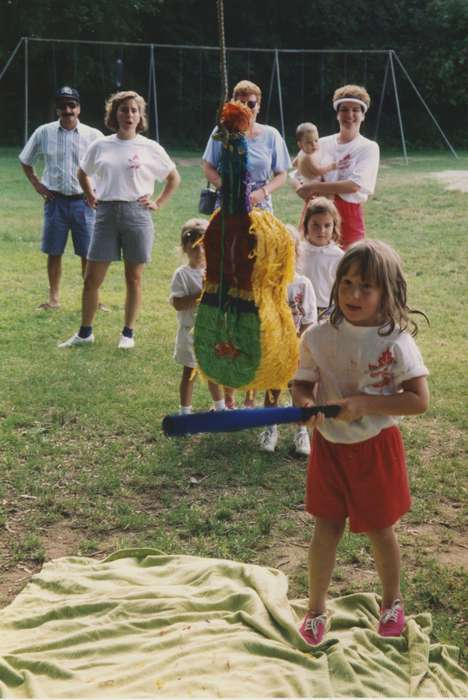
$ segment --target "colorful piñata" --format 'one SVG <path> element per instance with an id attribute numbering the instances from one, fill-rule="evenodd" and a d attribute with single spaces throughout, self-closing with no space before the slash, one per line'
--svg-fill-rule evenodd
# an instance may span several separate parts
<path id="1" fill-rule="evenodd" d="M 201 373 L 214 382 L 236 388 L 265 390 L 285 387 L 297 368 L 298 358 L 298 342 L 290 310 L 287 303 L 287 286 L 294 277 L 294 244 L 284 225 L 269 212 L 258 208 L 252 209 L 249 200 L 248 144 L 245 134 L 249 124 L 249 109 L 240 102 L 231 101 L 224 105 L 216 138 L 223 142 L 221 162 L 222 192 L 222 205 L 213 215 L 204 237 L 207 265 L 206 280 L 196 320 L 194 334 L 195 353 Z"/>

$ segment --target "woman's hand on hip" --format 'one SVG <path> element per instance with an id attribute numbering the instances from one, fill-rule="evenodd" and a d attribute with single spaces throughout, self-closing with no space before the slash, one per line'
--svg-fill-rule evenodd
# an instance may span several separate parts
<path id="1" fill-rule="evenodd" d="M 257 206 L 259 204 L 267 199 L 267 197 L 264 186 L 262 188 L 255 190 L 250 193 L 250 202 L 253 207 Z"/>
<path id="2" fill-rule="evenodd" d="M 141 205 L 148 209 L 153 210 L 157 210 L 161 207 L 160 206 L 156 201 L 151 199 L 150 195 L 143 195 L 137 200 Z"/>

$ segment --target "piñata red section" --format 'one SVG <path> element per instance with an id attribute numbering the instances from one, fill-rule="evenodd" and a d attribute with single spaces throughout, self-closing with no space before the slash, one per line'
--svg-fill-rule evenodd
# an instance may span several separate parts
<path id="1" fill-rule="evenodd" d="M 206 277 L 208 283 L 219 284 L 222 264 L 223 268 L 223 281 L 227 288 L 232 287 L 250 292 L 252 291 L 252 272 L 256 257 L 250 256 L 256 245 L 256 238 L 248 232 L 252 222 L 248 213 L 232 215 L 223 218 L 220 210 L 212 219 L 204 237 L 204 245 L 207 252 L 207 268 Z"/>

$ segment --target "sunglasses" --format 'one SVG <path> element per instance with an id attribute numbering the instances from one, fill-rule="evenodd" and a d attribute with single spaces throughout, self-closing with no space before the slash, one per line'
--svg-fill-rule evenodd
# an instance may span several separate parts
<path id="1" fill-rule="evenodd" d="M 78 106 L 78 104 L 74 102 L 61 102 L 63 103 L 59 103 L 57 106 L 58 109 L 63 111 L 65 108 L 76 109 Z"/>
<path id="2" fill-rule="evenodd" d="M 249 109 L 254 110 L 257 105 L 257 100 L 249 100 L 245 101 L 240 98 L 238 99 L 249 108 Z"/>

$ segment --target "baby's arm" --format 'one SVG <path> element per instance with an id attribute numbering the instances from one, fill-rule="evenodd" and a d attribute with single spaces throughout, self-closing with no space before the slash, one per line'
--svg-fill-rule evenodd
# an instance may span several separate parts
<path id="1" fill-rule="evenodd" d="M 196 294 L 179 297 L 171 296 L 170 301 L 176 310 L 180 311 L 189 309 L 195 306 L 199 303 L 201 292 Z"/>
<path id="2" fill-rule="evenodd" d="M 304 177 L 320 177 L 325 175 L 332 171 L 346 167 L 350 157 L 349 154 L 339 161 L 335 161 L 327 165 L 321 165 L 319 154 L 316 153 L 306 154 L 301 151 L 296 158 L 298 172 Z"/>
<path id="3" fill-rule="evenodd" d="M 325 165 L 321 165 L 319 158 L 316 154 L 306 154 L 302 152 L 297 156 L 297 169 L 302 176 L 307 178 L 320 177 L 336 169 L 337 165 L 335 162 Z"/>
<path id="4" fill-rule="evenodd" d="M 341 405 L 341 409 L 337 419 L 349 422 L 355 421 L 366 415 L 394 415 L 398 416 L 423 414 L 427 409 L 429 404 L 429 392 L 426 377 L 421 376 L 402 382 L 402 391 L 392 395 L 380 396 L 361 394 L 334 401 L 334 403 Z"/>

